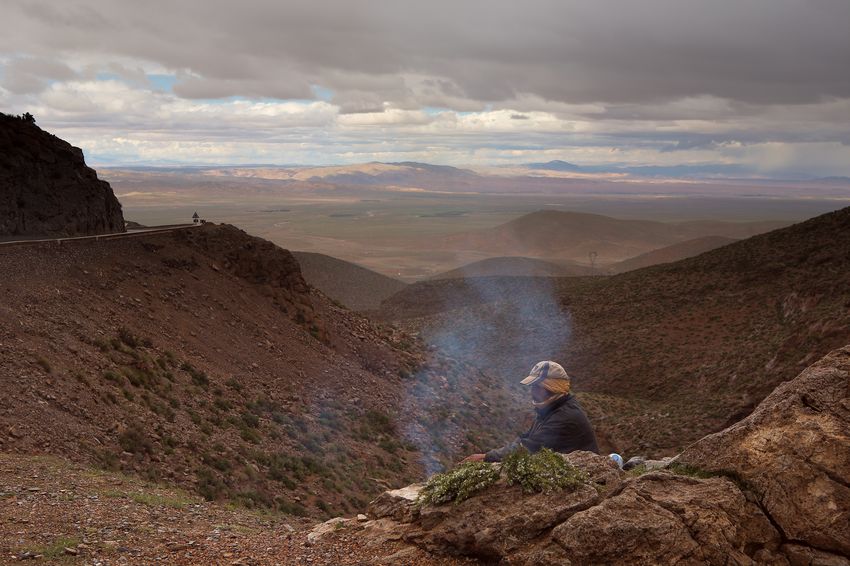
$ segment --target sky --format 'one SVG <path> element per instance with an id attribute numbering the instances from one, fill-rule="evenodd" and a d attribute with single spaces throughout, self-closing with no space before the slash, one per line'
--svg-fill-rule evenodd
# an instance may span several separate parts
<path id="1" fill-rule="evenodd" d="M 582 165 L 729 165 L 757 176 L 850 176 L 850 0 L 452 0 L 240 0 L 62 0 L 4 0 L 0 28 L 0 112 L 32 112 L 42 127 L 83 148 L 93 164 L 340 164 L 376 161 L 415 161 L 464 166 L 510 165 L 559 159 Z"/>

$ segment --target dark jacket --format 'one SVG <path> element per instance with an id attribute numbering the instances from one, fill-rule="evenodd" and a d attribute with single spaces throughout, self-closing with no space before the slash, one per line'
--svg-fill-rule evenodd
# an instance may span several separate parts
<path id="1" fill-rule="evenodd" d="M 538 452 L 542 447 L 561 453 L 567 453 L 579 450 L 599 452 L 594 432 L 587 417 L 576 399 L 571 393 L 548 406 L 536 409 L 537 415 L 530 429 L 515 440 L 504 447 L 486 452 L 485 462 L 498 462 L 522 446 L 532 453 Z"/>

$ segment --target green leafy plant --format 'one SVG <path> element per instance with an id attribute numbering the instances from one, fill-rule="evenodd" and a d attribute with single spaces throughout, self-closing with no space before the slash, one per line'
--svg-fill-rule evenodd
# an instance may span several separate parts
<path id="1" fill-rule="evenodd" d="M 546 493 L 558 490 L 573 489 L 588 481 L 587 476 L 580 470 L 567 463 L 561 455 L 545 448 L 532 455 L 523 448 L 512 453 L 502 462 L 502 471 L 509 485 L 519 485 L 525 493 L 541 492 Z"/>
<path id="2" fill-rule="evenodd" d="M 499 479 L 500 473 L 498 468 L 488 463 L 480 462 L 469 462 L 445 473 L 433 475 L 419 493 L 417 503 L 421 505 L 437 505 L 451 501 L 458 503 L 468 498 L 473 494 L 495 483 Z"/>

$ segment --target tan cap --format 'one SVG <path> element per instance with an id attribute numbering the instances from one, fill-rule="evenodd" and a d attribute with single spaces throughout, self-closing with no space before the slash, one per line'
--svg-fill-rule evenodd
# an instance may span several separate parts
<path id="1" fill-rule="evenodd" d="M 531 370 L 529 375 L 519 383 L 526 385 L 530 385 L 548 378 L 551 379 L 563 379 L 569 381 L 570 377 L 561 365 L 552 361 L 540 361 Z"/>

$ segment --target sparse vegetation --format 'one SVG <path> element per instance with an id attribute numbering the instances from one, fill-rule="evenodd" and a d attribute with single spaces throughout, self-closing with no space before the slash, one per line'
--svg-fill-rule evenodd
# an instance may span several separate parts
<path id="1" fill-rule="evenodd" d="M 199 387 L 206 388 L 209 386 L 209 378 L 204 371 L 196 369 L 193 365 L 185 361 L 181 364 L 180 369 L 186 372 L 190 375 L 192 382 Z"/>
<path id="2" fill-rule="evenodd" d="M 574 489 L 588 481 L 587 476 L 581 471 L 567 463 L 561 455 L 545 448 L 532 455 L 523 448 L 512 453 L 503 461 L 501 470 L 505 477 L 508 485 L 519 485 L 525 493 L 542 492 L 546 493 L 558 490 Z"/>
<path id="3" fill-rule="evenodd" d="M 65 553 L 65 548 L 74 548 L 83 541 L 78 537 L 61 537 L 48 544 L 32 548 L 27 551 L 33 555 L 39 555 L 48 560 L 55 560 L 61 558 Z"/>
<path id="4" fill-rule="evenodd" d="M 144 453 L 149 454 L 153 453 L 154 446 L 142 429 L 141 425 L 137 423 L 132 423 L 122 432 L 118 435 L 118 441 L 122 449 L 127 452 L 139 454 Z"/>
<path id="5" fill-rule="evenodd" d="M 496 483 L 501 475 L 499 469 L 491 464 L 482 462 L 470 462 L 461 465 L 448 472 L 431 476 L 420 492 L 417 501 L 418 505 L 438 505 L 452 501 L 459 503 L 476 493 Z"/>
<path id="6" fill-rule="evenodd" d="M 588 478 L 583 472 L 568 464 L 562 456 L 548 449 L 544 449 L 533 455 L 523 449 L 513 453 L 502 462 L 501 466 L 483 462 L 471 462 L 463 464 L 448 472 L 431 476 L 421 491 L 417 500 L 417 505 L 438 505 L 452 501 L 459 503 L 476 493 L 496 483 L 503 476 L 507 485 L 519 485 L 525 493 L 549 492 L 574 489 L 588 482 Z"/>

